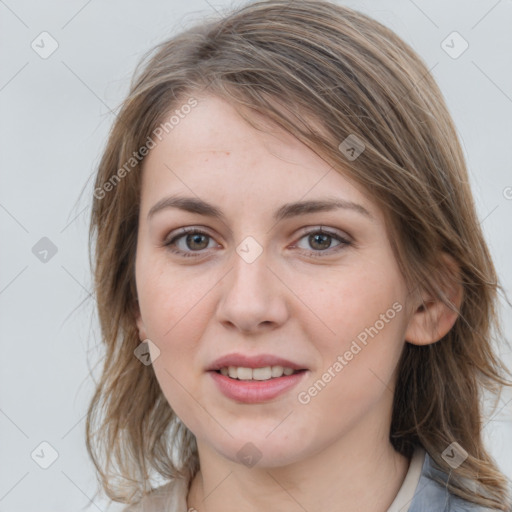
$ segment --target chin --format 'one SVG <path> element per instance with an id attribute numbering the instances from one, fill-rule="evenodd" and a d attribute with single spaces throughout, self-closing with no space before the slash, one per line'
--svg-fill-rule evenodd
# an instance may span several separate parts
<path id="1" fill-rule="evenodd" d="M 202 440 L 212 447 L 223 457 L 235 463 L 244 465 L 248 467 L 269 468 L 283 467 L 301 460 L 306 456 L 307 441 L 305 439 L 293 440 L 289 439 L 289 433 L 285 432 L 280 436 L 274 432 L 268 436 L 268 433 L 273 429 L 265 429 L 265 433 L 256 434 L 252 429 L 252 434 L 244 435 L 237 434 L 233 432 L 233 438 L 225 439 L 219 444 L 214 440 Z"/>

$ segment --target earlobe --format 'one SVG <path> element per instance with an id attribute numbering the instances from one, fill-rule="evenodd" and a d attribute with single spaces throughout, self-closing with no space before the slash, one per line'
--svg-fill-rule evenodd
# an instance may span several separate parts
<path id="1" fill-rule="evenodd" d="M 446 298 L 453 306 L 451 307 L 443 302 L 440 298 L 424 295 L 421 303 L 417 306 L 410 319 L 405 334 L 405 341 L 417 345 L 425 345 L 437 342 L 449 332 L 457 320 L 463 297 L 463 288 L 459 278 L 460 276 L 459 268 L 452 257 L 443 252 L 443 258 L 445 262 L 444 272 L 441 272 L 442 278 L 440 277 L 440 287 Z M 446 273 L 450 277 L 445 277 Z"/>

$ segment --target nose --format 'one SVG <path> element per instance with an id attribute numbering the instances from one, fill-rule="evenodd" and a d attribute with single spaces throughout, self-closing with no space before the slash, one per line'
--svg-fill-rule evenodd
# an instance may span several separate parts
<path id="1" fill-rule="evenodd" d="M 232 269 L 221 281 L 222 293 L 217 310 L 217 319 L 228 329 L 241 331 L 247 333 L 256 333 L 262 331 L 275 329 L 286 322 L 289 314 L 287 299 L 288 288 L 283 284 L 283 280 L 269 265 L 265 249 L 255 261 L 248 262 L 236 252 L 234 256 L 234 263 Z"/>

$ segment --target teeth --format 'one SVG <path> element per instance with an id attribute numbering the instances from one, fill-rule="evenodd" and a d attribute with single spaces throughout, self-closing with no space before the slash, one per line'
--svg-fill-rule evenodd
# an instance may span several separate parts
<path id="1" fill-rule="evenodd" d="M 267 380 L 271 378 L 272 378 L 272 371 L 271 367 L 265 367 L 261 368 L 257 368 L 252 370 L 252 378 L 255 380 Z M 239 374 L 240 376 L 240 371 Z"/>
<path id="2" fill-rule="evenodd" d="M 272 378 L 277 378 L 284 375 L 287 376 L 294 374 L 295 370 L 276 365 L 277 366 L 269 366 L 260 368 L 234 367 L 235 366 L 224 367 L 220 369 L 220 373 L 225 376 L 229 376 L 230 378 L 242 380 L 268 380 Z"/>
<path id="3" fill-rule="evenodd" d="M 232 367 L 235 368 L 237 372 L 237 376 L 239 380 L 251 380 L 253 375 L 253 370 L 249 368 L 239 367 L 238 368 Z"/>

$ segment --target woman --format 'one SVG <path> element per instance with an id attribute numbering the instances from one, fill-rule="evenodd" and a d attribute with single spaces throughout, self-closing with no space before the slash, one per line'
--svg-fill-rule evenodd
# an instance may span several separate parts
<path id="1" fill-rule="evenodd" d="M 495 310 L 497 278 L 475 211 L 462 152 L 442 95 L 421 59 L 390 30 L 359 12 L 327 2 L 269 0 L 245 5 L 220 21 L 205 22 L 161 44 L 137 75 L 112 131 L 97 173 L 91 227 L 97 302 L 106 353 L 103 373 L 88 411 L 87 446 L 109 498 L 133 505 L 126 510 L 209 511 L 251 510 L 400 511 L 510 510 L 505 479 L 483 445 L 480 400 L 482 390 L 497 391 L 510 374 L 491 347 L 491 329 L 498 326 Z M 152 491 L 151 476 L 163 477 L 168 483 Z"/>

